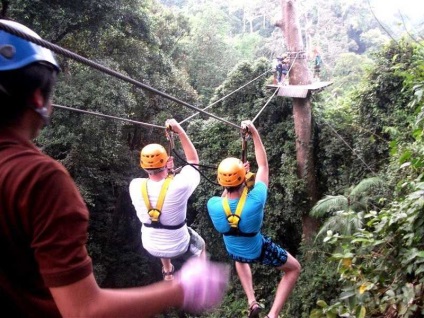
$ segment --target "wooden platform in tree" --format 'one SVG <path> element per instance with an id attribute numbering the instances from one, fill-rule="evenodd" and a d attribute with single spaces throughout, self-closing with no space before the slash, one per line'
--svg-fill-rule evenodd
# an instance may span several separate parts
<path id="1" fill-rule="evenodd" d="M 326 87 L 332 84 L 334 82 L 316 82 L 306 85 L 278 85 L 274 84 L 268 85 L 265 87 L 272 89 L 280 88 L 279 89 L 277 95 L 280 96 L 298 98 L 306 98 L 308 94 L 309 91 L 314 92 L 318 92 L 322 90 Z"/>

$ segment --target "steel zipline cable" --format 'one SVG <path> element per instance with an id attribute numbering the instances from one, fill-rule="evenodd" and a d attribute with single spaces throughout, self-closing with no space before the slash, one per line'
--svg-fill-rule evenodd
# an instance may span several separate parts
<path id="1" fill-rule="evenodd" d="M 167 127 L 146 123 L 142 122 L 123 118 L 104 114 L 90 111 L 83 110 L 71 107 L 56 104 L 52 104 L 53 107 L 63 109 L 69 110 L 86 114 L 88 114 L 111 119 L 119 120 L 131 123 L 138 124 L 144 126 L 158 128 L 159 128 L 163 129 Z"/>
<path id="2" fill-rule="evenodd" d="M 29 35 L 5 24 L 0 22 L 0 29 L 1 29 L 9 33 L 46 48 L 56 53 L 75 60 L 79 62 L 87 65 L 105 73 L 130 83 L 137 87 L 145 89 L 151 92 L 182 105 L 202 113 L 210 117 L 212 117 L 229 125 L 240 129 L 241 127 L 224 119 L 214 115 L 176 98 L 129 77 L 95 62 L 83 57 L 77 54 L 52 43 Z"/>
<path id="3" fill-rule="evenodd" d="M 120 117 L 103 114 L 101 113 L 84 110 L 72 107 L 55 104 L 51 105 L 56 108 L 68 110 L 97 116 L 112 119 L 123 121 L 149 127 L 160 128 L 162 129 L 167 127 L 142 122 L 124 118 Z M 268 73 L 270 71 L 267 71 L 252 80 L 230 93 L 211 104 L 202 110 L 209 108 L 228 97 L 246 86 Z M 199 114 L 199 112 L 197 112 L 180 122 L 181 124 Z"/>
<path id="4" fill-rule="evenodd" d="M 272 99 L 277 93 L 279 89 L 279 87 L 277 87 L 277 88 L 265 104 L 254 118 L 253 120 L 252 118 L 252 123 L 254 123 L 259 116 L 269 103 Z M 299 52 L 296 52 L 296 55 L 293 61 L 290 66 L 289 70 L 288 71 L 288 75 L 298 56 Z"/>
<path id="5" fill-rule="evenodd" d="M 295 58 L 294 59 L 289 68 L 288 73 L 289 74 L 294 64 L 295 63 L 298 56 L 300 52 L 296 52 Z"/>
<path id="6" fill-rule="evenodd" d="M 327 121 L 323 118 L 320 119 L 331 129 L 331 130 L 347 147 L 362 163 L 373 175 L 377 175 L 376 174 L 373 170 L 364 160 L 364 159 L 359 156 L 359 155 L 348 143 L 329 123 L 328 121 Z"/>
<path id="7" fill-rule="evenodd" d="M 267 71 L 258 76 L 240 87 L 221 98 L 204 108 L 202 109 L 203 111 L 211 107 L 230 96 L 258 79 L 266 74 L 270 72 L 270 70 L 267 70 Z M 198 112 L 197 112 L 193 114 L 180 122 L 180 124 L 185 122 L 190 119 L 198 115 L 200 113 Z"/>
<path id="8" fill-rule="evenodd" d="M 252 123 L 256 122 L 255 121 L 265 108 L 271 100 L 275 95 L 278 92 L 279 88 L 277 88 L 265 104 L 258 113 L 255 117 L 256 118 L 252 119 Z"/>

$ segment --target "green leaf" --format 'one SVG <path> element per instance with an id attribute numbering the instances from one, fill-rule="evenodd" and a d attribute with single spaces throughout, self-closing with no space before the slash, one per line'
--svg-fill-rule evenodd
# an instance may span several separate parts
<path id="1" fill-rule="evenodd" d="M 318 300 L 316 304 L 320 307 L 322 308 L 326 308 L 328 307 L 327 303 L 323 300 Z"/>
<path id="2" fill-rule="evenodd" d="M 318 309 L 313 309 L 310 314 L 309 318 L 319 318 L 323 317 L 322 311 Z"/>
<path id="3" fill-rule="evenodd" d="M 341 293 L 339 298 L 343 300 L 343 299 L 347 299 L 351 297 L 356 296 L 356 292 L 353 290 L 351 291 L 346 291 Z"/>
<path id="4" fill-rule="evenodd" d="M 327 312 L 326 314 L 326 318 L 337 318 L 337 314 L 332 312 Z"/>
<path id="5" fill-rule="evenodd" d="M 363 306 L 362 306 L 358 308 L 356 315 L 357 318 L 365 318 L 366 314 L 366 308 Z"/>

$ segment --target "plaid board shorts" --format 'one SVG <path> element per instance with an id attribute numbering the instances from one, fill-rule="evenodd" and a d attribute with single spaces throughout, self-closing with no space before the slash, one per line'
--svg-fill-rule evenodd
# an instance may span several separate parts
<path id="1" fill-rule="evenodd" d="M 287 262 L 288 255 L 286 250 L 278 245 L 272 241 L 270 237 L 263 235 L 262 238 L 263 242 L 262 243 L 262 249 L 261 254 L 259 258 L 253 259 L 248 259 L 241 257 L 233 255 L 229 253 L 230 258 L 235 261 L 243 263 L 259 263 L 268 266 L 275 267 L 279 267 L 283 265 Z"/>

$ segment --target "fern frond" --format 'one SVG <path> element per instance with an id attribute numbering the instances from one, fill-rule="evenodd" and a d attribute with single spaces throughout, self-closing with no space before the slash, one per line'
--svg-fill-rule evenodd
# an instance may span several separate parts
<path id="1" fill-rule="evenodd" d="M 370 177 L 372 178 L 367 178 L 363 180 L 357 185 L 353 188 L 350 194 L 351 196 L 356 197 L 361 197 L 368 193 L 372 189 L 378 187 L 384 186 L 384 182 L 381 178 L 377 177 Z"/>
<path id="2" fill-rule="evenodd" d="M 342 195 L 338 195 L 336 196 L 327 196 L 317 202 L 310 212 L 310 215 L 316 217 L 322 217 L 330 213 L 338 210 L 342 210 L 346 209 L 348 205 L 348 201 L 346 197 Z"/>

